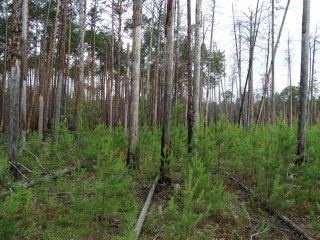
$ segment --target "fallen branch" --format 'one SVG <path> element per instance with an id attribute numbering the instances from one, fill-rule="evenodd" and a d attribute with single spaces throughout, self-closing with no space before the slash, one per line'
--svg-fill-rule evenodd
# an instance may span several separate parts
<path id="1" fill-rule="evenodd" d="M 301 228 L 291 220 L 287 217 L 279 213 L 274 209 L 270 207 L 268 203 L 255 193 L 248 187 L 243 183 L 232 176 L 226 173 L 226 174 L 229 178 L 231 180 L 241 187 L 246 193 L 252 196 L 254 200 L 260 203 L 261 207 L 271 215 L 275 216 L 283 222 L 289 227 L 297 234 L 301 237 L 307 240 L 316 240 L 315 238 L 309 235 Z"/>
<path id="2" fill-rule="evenodd" d="M 155 179 L 147 197 L 146 201 L 143 207 L 139 217 L 137 221 L 136 226 L 134 229 L 133 234 L 133 240 L 135 240 L 139 239 L 139 238 L 143 224 L 147 214 L 155 189 L 159 179 L 159 174 Z"/>
<path id="3" fill-rule="evenodd" d="M 30 188 L 37 184 L 42 182 L 49 178 L 53 178 L 54 179 L 60 177 L 69 173 L 77 169 L 79 167 L 75 166 L 74 167 L 68 168 L 63 169 L 50 174 L 48 174 L 43 177 L 33 181 L 29 181 L 24 183 L 23 186 L 26 189 Z M 15 190 L 11 189 L 7 191 L 2 193 L 0 197 L 0 198 L 4 198 L 9 195 Z"/>

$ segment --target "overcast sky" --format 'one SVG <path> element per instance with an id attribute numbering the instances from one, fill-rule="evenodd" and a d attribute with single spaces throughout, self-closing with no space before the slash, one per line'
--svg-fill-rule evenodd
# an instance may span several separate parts
<path id="1" fill-rule="evenodd" d="M 300 67 L 301 32 L 302 12 L 303 0 L 291 0 L 290 7 L 287 16 L 275 62 L 276 66 L 276 79 L 275 86 L 277 91 L 280 91 L 287 86 L 288 81 L 287 78 L 287 62 L 286 64 L 287 40 L 289 35 L 291 39 L 292 59 L 292 80 L 294 85 L 299 85 Z M 232 11 L 232 4 L 235 4 L 236 16 L 244 18 L 244 13 L 248 13 L 248 8 L 254 10 L 257 0 L 216 0 L 216 21 L 214 33 L 214 39 L 217 43 L 218 48 L 225 51 L 229 66 L 227 69 L 230 75 L 230 70 L 232 62 L 231 60 L 234 53 L 234 43 Z M 311 19 L 310 32 L 313 36 L 317 25 L 320 25 L 320 0 L 311 0 Z M 256 56 L 256 62 L 254 67 L 255 71 L 255 79 L 254 88 L 261 90 L 261 75 L 263 72 L 262 66 L 265 61 L 263 56 Z M 276 30 L 275 37 L 280 26 L 284 12 L 284 8 L 276 11 Z M 208 14 L 210 9 L 208 7 L 211 0 L 203 0 L 203 12 Z M 285 7 L 287 0 L 276 0 L 276 6 L 281 6 Z M 317 62 L 316 69 L 319 69 L 320 65 L 320 61 Z M 248 54 L 243 56 L 244 60 L 248 59 Z M 192 4 L 195 5 L 195 1 L 196 0 L 192 0 Z M 317 79 L 319 79 L 320 75 L 317 73 Z M 265 1 L 265 4 L 269 4 L 269 1 Z M 209 39 L 210 34 L 208 34 L 207 39 Z M 194 12 L 195 6 L 192 8 Z M 316 59 L 320 60 L 320 56 Z"/>
<path id="2" fill-rule="evenodd" d="M 293 85 L 297 86 L 300 80 L 301 30 L 302 14 L 303 0 L 291 0 L 286 20 L 282 34 L 275 61 L 276 67 L 275 85 L 276 91 L 280 92 L 284 88 L 288 86 L 287 53 L 287 41 L 289 35 L 291 40 L 290 47 L 292 51 L 291 64 L 292 62 L 292 81 Z M 256 6 L 257 0 L 216 0 L 215 24 L 214 31 L 214 40 L 217 44 L 217 48 L 225 52 L 227 63 L 226 71 L 228 76 L 232 76 L 231 66 L 233 63 L 233 59 L 235 52 L 233 29 L 232 4 L 235 4 L 235 18 L 245 19 L 245 13 L 248 14 L 248 9 L 254 10 Z M 261 92 L 263 75 L 265 71 L 265 55 L 261 55 L 261 47 L 265 47 L 267 42 L 260 39 L 267 36 L 267 27 L 264 25 L 264 30 L 260 29 L 260 35 L 259 46 L 255 51 L 254 74 L 254 86 L 255 92 Z M 313 36 L 317 25 L 319 25 L 318 36 L 320 33 L 320 0 L 311 0 L 311 15 L 310 32 Z M 277 9 L 275 13 L 276 17 L 275 22 L 275 39 L 277 36 L 282 19 L 287 0 L 275 0 L 275 7 L 283 7 Z M 202 0 L 202 11 L 205 17 L 211 15 L 211 7 L 213 0 Z M 180 0 L 182 15 L 181 24 L 186 27 L 187 21 L 186 17 L 187 9 L 186 0 Z M 242 55 L 243 68 L 242 81 L 243 83 L 246 76 L 248 53 L 244 52 Z M 320 79 L 320 52 L 316 54 L 316 65 L 315 69 L 318 70 L 315 78 Z M 210 21 L 208 18 L 205 22 L 207 31 L 206 34 L 206 44 L 209 49 L 210 27 Z M 194 24 L 195 6 L 196 0 L 191 0 L 192 8 L 192 21 Z M 148 0 L 145 4 L 143 11 L 147 11 L 146 8 L 152 9 L 152 0 Z M 132 43 L 132 39 L 124 34 L 124 42 Z M 264 2 L 264 6 L 270 6 L 271 0 L 260 0 L 260 2 Z M 132 12 L 129 10 L 124 17 L 127 18 L 132 18 Z M 107 21 L 107 25 L 111 23 Z"/>

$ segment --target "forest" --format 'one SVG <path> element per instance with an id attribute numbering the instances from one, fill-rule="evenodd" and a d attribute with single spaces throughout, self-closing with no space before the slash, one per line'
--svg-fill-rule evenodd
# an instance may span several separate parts
<path id="1" fill-rule="evenodd" d="M 221 12 L 223 1 L 213 0 L 0 0 L 0 239 L 100 239 L 148 240 L 195 239 L 284 239 L 320 240 L 320 98 L 317 78 L 320 64 L 317 57 L 320 39 L 316 29 L 312 29 L 310 13 L 316 1 L 305 0 L 299 1 L 281 0 L 230 1 L 229 13 Z M 292 3 L 299 7 L 299 40 L 293 40 L 284 31 L 289 13 L 293 10 Z M 217 33 L 224 15 L 231 21 L 229 38 L 224 40 L 233 46 L 226 51 Z M 279 65 L 284 65 L 286 76 L 279 72 Z M 299 55 L 292 53 L 299 44 Z M 239 6 L 251 3 L 242 10 Z M 294 70 L 299 70 L 299 76 L 295 76 Z"/>

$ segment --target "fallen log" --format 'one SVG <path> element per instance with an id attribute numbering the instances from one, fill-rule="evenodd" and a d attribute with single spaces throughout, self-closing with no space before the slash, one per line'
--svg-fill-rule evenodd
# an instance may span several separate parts
<path id="1" fill-rule="evenodd" d="M 59 170 L 55 172 L 46 174 L 45 176 L 40 178 L 36 180 L 25 182 L 23 185 L 24 188 L 27 189 L 33 187 L 33 186 L 42 182 L 49 178 L 51 178 L 55 179 L 70 173 L 78 168 L 77 166 L 74 166 L 70 168 L 64 168 L 66 169 Z M 2 199 L 10 195 L 14 190 L 10 188 L 8 191 L 2 193 L 0 198 Z"/>
<path id="2" fill-rule="evenodd" d="M 231 181 L 235 182 L 238 185 L 249 195 L 252 196 L 255 201 L 259 203 L 262 208 L 271 215 L 275 216 L 276 217 L 283 222 L 298 235 L 304 239 L 309 240 L 315 240 L 317 239 L 313 237 L 308 234 L 300 227 L 286 216 L 281 214 L 271 207 L 270 207 L 268 203 L 258 195 L 251 190 L 250 188 L 240 181 L 229 174 L 225 173 Z"/>
<path id="3" fill-rule="evenodd" d="M 139 217 L 136 223 L 136 225 L 133 231 L 133 240 L 135 240 L 139 239 L 139 238 L 143 224 L 147 214 L 153 195 L 159 179 L 159 174 L 155 179 L 147 197 L 146 201 L 143 207 Z"/>

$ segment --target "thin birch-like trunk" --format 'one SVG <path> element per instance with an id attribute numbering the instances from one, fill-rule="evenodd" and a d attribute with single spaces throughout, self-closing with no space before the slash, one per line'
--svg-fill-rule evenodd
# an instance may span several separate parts
<path id="1" fill-rule="evenodd" d="M 139 92 L 140 70 L 141 43 L 141 34 L 142 12 L 142 4 L 141 0 L 134 0 L 133 5 L 133 32 L 132 55 L 133 60 L 132 63 L 132 82 L 130 112 L 130 118 L 129 139 L 128 144 L 127 165 L 130 169 L 131 167 L 135 168 L 139 168 L 138 143 L 138 135 L 139 127 L 138 123 L 139 117 L 138 119 L 139 105 Z"/>

